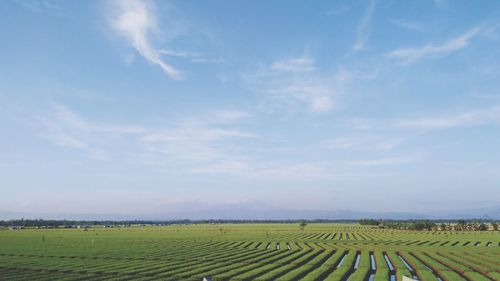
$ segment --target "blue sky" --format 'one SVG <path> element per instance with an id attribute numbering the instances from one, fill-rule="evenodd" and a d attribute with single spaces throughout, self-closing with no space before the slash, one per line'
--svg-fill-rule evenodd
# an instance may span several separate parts
<path id="1" fill-rule="evenodd" d="M 106 213 L 143 214 L 226 204 L 324 210 L 349 209 L 369 211 L 430 211 L 500 206 L 500 3 L 496 1 L 313 1 L 120 1 L 46 1 L 0 1 L 0 169 L 0 210 L 31 212 Z"/>

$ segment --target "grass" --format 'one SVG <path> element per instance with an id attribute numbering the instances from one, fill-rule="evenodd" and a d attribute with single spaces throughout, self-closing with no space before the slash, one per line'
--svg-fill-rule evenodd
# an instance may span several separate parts
<path id="1" fill-rule="evenodd" d="M 211 276 L 218 280 L 274 280 L 287 281 L 306 280 L 310 281 L 327 280 L 367 280 L 370 275 L 376 280 L 388 280 L 391 274 L 401 280 L 402 276 L 417 276 L 422 280 L 480 280 L 500 280 L 500 232 L 445 232 L 386 230 L 352 224 L 310 224 L 303 231 L 296 224 L 203 224 L 156 227 L 101 228 L 79 229 L 46 229 L 0 230 L 0 280 L 200 280 L 205 276 Z M 383 255 L 388 257 L 395 269 L 390 269 Z M 376 264 L 371 264 L 371 253 Z"/>

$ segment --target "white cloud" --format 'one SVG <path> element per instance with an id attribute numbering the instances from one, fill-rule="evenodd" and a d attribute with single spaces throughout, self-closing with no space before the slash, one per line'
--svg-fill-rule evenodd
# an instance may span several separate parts
<path id="1" fill-rule="evenodd" d="M 12 2 L 18 4 L 27 9 L 33 12 L 42 13 L 46 12 L 51 14 L 54 15 L 61 16 L 62 14 L 62 9 L 59 4 L 52 1 L 46 0 L 42 0 L 38 1 L 18 1 Z"/>
<path id="2" fill-rule="evenodd" d="M 435 0 L 433 1 L 436 7 L 437 8 L 442 9 L 448 6 L 448 0 Z"/>
<path id="3" fill-rule="evenodd" d="M 59 132 L 55 133 L 49 133 L 45 134 L 45 137 L 49 140 L 53 142 L 54 144 L 65 147 L 77 149 L 86 149 L 88 146 L 88 144 L 77 138 L 64 132 Z"/>
<path id="4" fill-rule="evenodd" d="M 36 119 L 41 122 L 39 129 L 39 135 L 53 144 L 58 146 L 83 152 L 93 158 L 104 160 L 127 161 L 137 163 L 142 161 L 161 166 L 168 162 L 169 165 L 180 160 L 186 161 L 176 168 L 187 170 L 200 165 L 204 166 L 219 165 L 224 162 L 231 162 L 246 161 L 246 155 L 240 151 L 246 140 L 255 140 L 259 137 L 251 132 L 234 128 L 235 123 L 249 117 L 249 113 L 242 111 L 218 111 L 208 115 L 188 118 L 183 121 L 158 128 L 145 128 L 126 124 L 120 125 L 94 122 L 87 120 L 63 104 L 56 104 L 50 112 Z"/>
<path id="5" fill-rule="evenodd" d="M 158 52 L 163 55 L 174 57 L 177 57 L 187 59 L 192 62 L 195 63 L 206 63 L 219 64 L 224 62 L 225 61 L 221 58 L 211 58 L 199 53 L 182 51 L 166 50 L 159 50 Z"/>
<path id="6" fill-rule="evenodd" d="M 113 12 L 110 20 L 112 28 L 120 35 L 124 37 L 140 55 L 150 62 L 159 66 L 170 78 L 178 79 L 182 78 L 182 73 L 168 63 L 164 62 L 159 51 L 153 47 L 150 41 L 150 34 L 158 29 L 158 24 L 153 3 L 140 0 L 118 0 L 113 2 Z"/>
<path id="7" fill-rule="evenodd" d="M 496 106 L 490 108 L 468 111 L 455 114 L 442 115 L 416 119 L 399 121 L 395 123 L 395 127 L 428 129 L 440 129 L 460 127 L 474 126 L 493 123 L 500 123 L 500 106 Z"/>
<path id="8" fill-rule="evenodd" d="M 322 162 L 304 163 L 280 162 L 269 162 L 245 161 L 224 161 L 214 165 L 206 166 L 193 169 L 192 172 L 206 174 L 219 174 L 234 175 L 250 179 L 290 181 L 313 181 L 338 178 L 345 175 L 338 173 L 333 173 L 334 170 L 330 164 Z"/>
<path id="9" fill-rule="evenodd" d="M 375 0 L 369 0 L 368 6 L 367 6 L 361 19 L 358 25 L 356 33 L 356 40 L 354 45 L 353 48 L 354 51 L 359 51 L 365 48 L 366 41 L 368 40 L 368 34 L 370 26 L 371 19 L 373 15 L 375 8 Z"/>
<path id="10" fill-rule="evenodd" d="M 330 10 L 325 13 L 325 15 L 329 17 L 334 16 L 338 16 L 347 12 L 350 10 L 350 7 L 346 5 L 344 5 L 334 9 Z"/>
<path id="11" fill-rule="evenodd" d="M 102 159 L 106 158 L 107 153 L 106 151 L 114 146 L 111 142 L 116 141 L 126 135 L 136 135 L 144 132 L 144 128 L 129 126 L 118 126 L 111 124 L 99 124 L 90 122 L 84 119 L 64 105 L 58 104 L 54 106 L 52 113 L 37 118 L 42 123 L 40 136 L 51 142 L 55 145 L 72 149 L 80 150 L 86 152 L 93 158 Z"/>
<path id="12" fill-rule="evenodd" d="M 405 48 L 397 49 L 389 53 L 388 57 L 392 58 L 398 61 L 403 64 L 409 64 L 414 62 L 420 59 L 431 56 L 436 56 L 445 55 L 457 51 L 466 47 L 470 44 L 470 40 L 476 36 L 481 29 L 476 28 L 469 31 L 462 35 L 442 44 L 438 45 L 433 44 L 429 44 L 423 47 L 415 48 Z"/>
<path id="13" fill-rule="evenodd" d="M 221 121 L 233 121 L 243 119 L 250 117 L 250 115 L 248 112 L 240 111 L 232 110 L 234 111 L 223 111 L 217 112 L 215 113 L 215 117 Z"/>
<path id="14" fill-rule="evenodd" d="M 253 148 L 258 141 L 260 148 L 265 140 L 259 136 L 249 132 L 236 129 L 227 128 L 227 124 L 218 124 L 211 121 L 205 122 L 197 122 L 181 123 L 173 127 L 163 129 L 162 131 L 149 133 L 141 137 L 140 141 L 146 153 L 151 153 L 156 160 L 156 165 L 169 167 L 170 163 L 176 163 L 176 168 L 186 173 L 199 174 L 216 174 L 239 177 L 254 180 L 304 181 L 328 179 L 336 177 L 331 171 L 332 167 L 328 163 L 320 162 L 303 162 L 281 161 L 277 159 L 269 160 L 268 155 L 263 158 L 262 151 L 257 152 Z M 265 150 L 267 155 L 271 150 Z"/>
<path id="15" fill-rule="evenodd" d="M 487 28 L 486 27 L 482 33 L 484 36 L 495 40 L 499 39 L 498 29 L 500 28 L 500 23 L 497 23 L 493 25 Z"/>
<path id="16" fill-rule="evenodd" d="M 393 19 L 389 20 L 390 23 L 405 29 L 412 31 L 422 32 L 424 30 L 422 26 L 419 24 L 402 19 Z"/>
<path id="17" fill-rule="evenodd" d="M 345 161 L 289 159 L 290 153 L 297 150 L 284 147 L 281 142 L 278 149 L 273 145 L 274 141 L 250 131 L 239 128 L 241 120 L 245 120 L 251 115 L 242 111 L 216 111 L 209 115 L 188 118 L 181 121 L 157 128 L 145 128 L 126 125 L 104 124 L 90 121 L 63 105 L 56 105 L 52 113 L 40 118 L 43 123 L 42 137 L 58 146 L 83 152 L 93 158 L 101 160 L 116 161 L 148 166 L 160 171 L 190 174 L 219 174 L 251 180 L 290 181 L 314 181 L 359 178 L 359 168 L 406 163 L 411 160 L 399 158 L 391 158 Z M 326 144 L 336 149 L 366 149 L 385 152 L 398 145 L 398 141 L 380 138 L 362 140 L 350 139 L 338 139 Z M 325 152 L 325 145 L 319 146 L 319 151 Z"/>
<path id="18" fill-rule="evenodd" d="M 380 126 L 375 119 L 371 118 L 350 117 L 345 119 L 341 122 L 343 126 L 349 128 L 349 129 L 362 130 L 370 130 L 375 128 L 380 127 Z"/>
<path id="19" fill-rule="evenodd" d="M 311 111 L 316 112 L 325 112 L 331 110 L 334 106 L 334 90 L 323 82 L 315 81 L 299 81 L 287 87 L 282 88 L 278 90 L 283 97 L 290 98 L 308 103 Z"/>
<path id="20" fill-rule="evenodd" d="M 318 180 L 335 177 L 331 172 L 331 167 L 326 163 L 297 163 L 289 161 L 272 161 L 260 159 L 261 155 L 250 148 L 254 142 L 264 141 L 261 137 L 250 132 L 235 129 L 227 128 L 227 124 L 219 123 L 217 118 L 204 118 L 204 120 L 180 123 L 173 127 L 165 128 L 157 132 L 150 132 L 140 137 L 140 142 L 144 147 L 145 152 L 153 155 L 155 164 L 169 166 L 172 162 L 176 163 L 176 167 L 187 173 L 202 174 L 220 174 L 256 180 L 283 180 L 287 181 L 300 180 Z M 236 113 L 228 118 L 235 120 L 240 119 L 240 114 Z"/>
<path id="21" fill-rule="evenodd" d="M 333 73 L 322 73 L 312 64 L 306 67 L 310 71 L 298 71 L 296 68 L 284 63 L 273 63 L 269 67 L 255 71 L 255 72 L 245 77 L 248 83 L 255 88 L 257 92 L 267 94 L 265 102 L 261 104 L 260 109 L 271 112 L 283 111 L 289 113 L 294 113 L 301 110 L 305 106 L 310 112 L 321 113 L 327 112 L 333 110 L 336 106 L 337 100 L 342 94 L 354 79 L 372 79 L 374 75 L 364 76 L 352 71 L 349 71 L 342 67 L 337 71 Z M 286 70 L 294 69 L 294 71 L 283 71 Z M 314 61 L 311 59 L 301 61 Z"/>
<path id="22" fill-rule="evenodd" d="M 169 56 L 179 57 L 186 58 L 194 58 L 201 57 L 202 55 L 198 53 L 193 52 L 181 51 L 177 51 L 164 49 L 162 50 L 158 50 L 159 53 Z"/>
<path id="23" fill-rule="evenodd" d="M 316 112 L 324 112 L 328 111 L 334 107 L 334 90 L 327 79 L 322 79 L 311 73 L 309 76 L 303 76 L 307 73 L 314 72 L 315 68 L 313 59 L 309 57 L 302 57 L 298 58 L 293 58 L 275 62 L 270 67 L 271 73 L 267 73 L 265 79 L 271 78 L 269 81 L 270 85 L 267 91 L 283 102 L 291 105 L 297 102 L 303 102 L 308 104 L 311 111 Z M 291 76 L 285 72 L 291 72 L 296 74 Z"/>
<path id="24" fill-rule="evenodd" d="M 406 138 L 398 137 L 390 138 L 386 137 L 374 136 L 361 135 L 356 137 L 341 137 L 330 140 L 324 141 L 323 140 L 322 145 L 329 149 L 346 150 L 356 150 L 379 151 L 388 151 L 393 149 L 397 146 L 406 141 Z"/>
<path id="25" fill-rule="evenodd" d="M 196 118 L 157 130 L 150 130 L 139 138 L 139 143 L 143 148 L 144 153 L 149 154 L 149 164 L 168 169 L 177 169 L 181 172 L 195 174 L 217 174 L 238 177 L 250 180 L 308 181 L 337 178 L 338 174 L 333 174 L 331 164 L 324 162 L 311 162 L 280 160 L 283 152 L 276 152 L 274 148 L 265 149 L 270 140 L 252 132 L 235 128 L 241 120 L 248 117 L 247 113 L 236 111 L 221 111 L 213 114 L 213 116 Z M 278 157 L 270 157 L 269 153 L 277 153 Z"/>
<path id="26" fill-rule="evenodd" d="M 392 158 L 382 158 L 378 159 L 360 160 L 352 161 L 348 164 L 355 166 L 378 166 L 391 165 L 404 164 L 412 162 L 414 160 L 405 158 L 394 157 Z"/>
<path id="27" fill-rule="evenodd" d="M 342 122 L 345 127 L 362 131 L 380 131 L 381 129 L 396 128 L 421 129 L 442 129 L 479 126 L 496 124 L 500 124 L 500 105 L 495 105 L 490 107 L 466 110 L 453 113 L 439 114 L 422 117 L 394 119 L 378 119 L 350 118 L 346 119 Z M 352 138 L 343 139 L 339 138 L 338 143 L 332 142 L 325 142 L 324 144 L 329 145 L 333 148 L 348 148 L 361 146 L 364 141 L 374 142 L 371 144 L 375 145 L 378 143 L 377 139 L 366 138 L 358 141 Z M 408 138 L 402 138 L 401 141 L 404 141 Z"/>
<path id="28" fill-rule="evenodd" d="M 142 136 L 140 140 L 143 144 L 147 152 L 154 152 L 169 155 L 177 159 L 191 161 L 198 165 L 202 162 L 218 163 L 235 157 L 230 141 L 236 139 L 243 140 L 241 139 L 257 138 L 254 134 L 234 129 L 226 129 L 213 126 L 196 124 L 180 124 L 179 126 L 172 128 L 165 129 L 164 131 L 152 133 Z"/>
<path id="29" fill-rule="evenodd" d="M 266 94 L 265 99 L 259 104 L 259 109 L 268 112 L 281 112 L 288 116 L 292 115 L 305 109 L 310 112 L 317 113 L 323 113 L 331 111 L 338 107 L 338 102 L 345 93 L 347 93 L 354 80 L 371 80 L 377 78 L 379 71 L 366 72 L 357 68 L 353 68 L 339 65 L 336 71 L 323 71 L 312 64 L 314 59 L 311 58 L 306 60 L 299 60 L 302 62 L 306 61 L 311 63 L 305 68 L 309 71 L 297 71 L 295 63 L 288 64 L 275 62 L 267 66 L 262 67 L 243 77 L 245 80 L 258 94 Z M 285 70 L 294 69 L 294 71 L 283 71 Z"/>
<path id="30" fill-rule="evenodd" d="M 275 62 L 270 66 L 274 70 L 280 71 L 299 72 L 307 72 L 312 71 L 315 69 L 314 65 L 314 61 L 311 57 L 303 56 L 305 57 L 293 58 L 279 61 Z"/>

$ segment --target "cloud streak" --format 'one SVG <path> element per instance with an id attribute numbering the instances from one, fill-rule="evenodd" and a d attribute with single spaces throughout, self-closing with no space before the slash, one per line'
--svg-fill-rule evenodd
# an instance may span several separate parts
<path id="1" fill-rule="evenodd" d="M 176 57 L 186 59 L 194 63 L 206 63 L 219 64 L 224 62 L 225 61 L 221 58 L 216 58 L 208 57 L 202 54 L 194 52 L 179 51 L 169 50 L 165 50 L 159 50 L 158 53 L 168 56 L 172 57 Z"/>
<path id="2" fill-rule="evenodd" d="M 405 164 L 413 162 L 413 159 L 401 158 L 397 157 L 394 157 L 390 158 L 371 159 L 367 160 L 358 160 L 352 161 L 348 164 L 355 166 L 364 166 L 368 167 L 377 166 L 394 165 Z"/>
<path id="3" fill-rule="evenodd" d="M 182 74 L 180 71 L 163 60 L 159 51 L 152 46 L 150 38 L 151 33 L 158 29 L 158 22 L 156 16 L 154 7 L 152 3 L 139 0 L 122 0 L 113 2 L 113 13 L 110 20 L 111 26 L 115 32 L 126 39 L 131 46 L 143 57 L 149 62 L 157 65 L 170 77 L 174 79 L 182 79 Z"/>
<path id="4" fill-rule="evenodd" d="M 338 97 L 343 93 L 353 80 L 358 79 L 370 79 L 373 77 L 363 77 L 356 73 L 340 68 L 336 72 L 330 73 L 322 73 L 314 64 L 314 59 L 307 57 L 299 57 L 274 62 L 262 69 L 256 71 L 250 75 L 246 76 L 247 81 L 260 92 L 265 93 L 272 102 L 266 101 L 260 109 L 271 111 L 285 111 L 292 113 L 300 110 L 305 106 L 309 112 L 318 113 L 324 113 L 333 110 L 336 106 Z"/>
<path id="5" fill-rule="evenodd" d="M 369 36 L 368 34 L 370 26 L 371 19 L 373 15 L 375 8 L 375 0 L 369 0 L 369 2 L 359 23 L 356 32 L 356 40 L 354 45 L 353 48 L 354 51 L 359 51 L 364 49 Z"/>
<path id="6" fill-rule="evenodd" d="M 150 133 L 141 137 L 140 141 L 144 144 L 146 152 L 156 152 L 166 154 L 181 160 L 193 161 L 199 164 L 201 162 L 217 162 L 234 158 L 234 152 L 231 152 L 231 140 L 238 140 L 251 139 L 256 137 L 254 134 L 247 132 L 234 129 L 228 129 L 196 124 L 182 124 L 177 127 L 168 129 L 162 132 Z"/>
<path id="7" fill-rule="evenodd" d="M 404 120 L 396 122 L 395 126 L 405 128 L 428 129 L 442 129 L 473 126 L 495 123 L 500 123 L 500 106 L 494 106 L 494 107 L 478 110 L 473 110 L 460 113 L 428 117 L 410 120 Z"/>
<path id="8" fill-rule="evenodd" d="M 424 31 L 423 27 L 420 25 L 416 23 L 412 22 L 402 19 L 392 19 L 388 21 L 392 24 L 410 31 L 415 31 L 420 32 Z"/>
<path id="9" fill-rule="evenodd" d="M 37 118 L 42 124 L 40 136 L 49 141 L 55 145 L 71 149 L 83 151 L 89 154 L 91 158 L 104 159 L 107 157 L 107 150 L 113 146 L 112 142 L 114 141 L 116 147 L 117 141 L 127 135 L 135 135 L 143 133 L 145 131 L 142 127 L 126 126 L 120 126 L 109 124 L 100 124 L 89 122 L 83 118 L 66 106 L 58 103 L 54 107 L 51 114 Z"/>
<path id="10" fill-rule="evenodd" d="M 333 17 L 341 15 L 349 11 L 350 9 L 350 7 L 346 5 L 344 5 L 334 9 L 332 9 L 326 12 L 325 15 L 328 17 Z"/>
<path id="11" fill-rule="evenodd" d="M 243 178 L 248 180 L 311 181 L 337 178 L 341 173 L 332 174 L 333 167 L 329 162 L 313 161 L 295 161 L 281 158 L 281 151 L 269 160 L 269 153 L 275 153 L 276 148 L 264 148 L 271 143 L 263 137 L 253 132 L 237 128 L 240 123 L 250 117 L 249 113 L 238 111 L 224 111 L 214 112 L 206 116 L 193 117 L 158 128 L 147 128 L 124 125 L 116 125 L 93 122 L 84 118 L 65 105 L 57 104 L 50 113 L 38 118 L 41 123 L 40 136 L 56 146 L 66 149 L 81 152 L 98 161 L 124 162 L 149 166 L 159 171 L 171 171 L 189 174 L 216 174 Z"/>
<path id="12" fill-rule="evenodd" d="M 334 97 L 335 93 L 334 89 L 329 86 L 328 82 L 316 80 L 305 80 L 303 81 L 295 81 L 288 86 L 286 86 L 272 90 L 271 93 L 275 94 L 289 103 L 293 103 L 296 101 L 307 103 L 311 111 L 320 113 L 329 111 L 335 106 Z"/>
<path id="13" fill-rule="evenodd" d="M 427 57 L 437 56 L 441 56 L 457 51 L 466 47 L 469 45 L 471 40 L 478 34 L 480 30 L 479 28 L 475 28 L 449 41 L 439 45 L 433 44 L 429 44 L 425 46 L 421 47 L 413 48 L 401 48 L 390 52 L 387 56 L 397 61 L 402 64 L 410 64 Z"/>
<path id="14" fill-rule="evenodd" d="M 314 64 L 314 60 L 310 57 L 304 56 L 305 57 L 293 58 L 279 61 L 275 62 L 270 66 L 274 70 L 280 71 L 297 72 L 307 72 L 315 70 Z"/>
<path id="15" fill-rule="evenodd" d="M 375 136 L 360 135 L 355 137 L 341 137 L 330 140 L 323 141 L 322 145 L 329 149 L 342 150 L 351 150 L 372 151 L 376 151 L 383 152 L 388 151 L 393 149 L 401 144 L 406 141 L 406 138 L 398 137 L 400 138 L 391 138 Z"/>

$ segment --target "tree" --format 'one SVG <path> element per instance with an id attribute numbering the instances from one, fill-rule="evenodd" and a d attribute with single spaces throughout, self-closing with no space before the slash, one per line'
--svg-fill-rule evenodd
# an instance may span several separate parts
<path id="1" fill-rule="evenodd" d="M 369 219 L 362 219 L 358 221 L 359 224 L 364 225 L 368 225 L 377 226 L 381 224 L 382 222 L 381 220 Z"/>
<path id="2" fill-rule="evenodd" d="M 300 229 L 303 230 L 304 230 L 304 229 L 307 225 L 307 224 L 305 220 L 301 220 L 299 224 Z"/>
<path id="3" fill-rule="evenodd" d="M 498 231 L 499 229 L 499 224 L 495 222 L 493 222 L 492 225 L 494 231 Z"/>
<path id="4" fill-rule="evenodd" d="M 478 227 L 478 230 L 481 231 L 486 231 L 488 230 L 488 226 L 484 223 L 480 223 Z"/>
<path id="5" fill-rule="evenodd" d="M 432 222 L 428 220 L 420 220 L 422 221 L 417 221 L 413 223 L 410 227 L 410 229 L 419 230 L 431 230 L 436 226 L 435 223 Z"/>
<path id="6" fill-rule="evenodd" d="M 455 226 L 455 230 L 459 231 L 463 231 L 466 230 L 467 222 L 464 220 L 458 220 L 456 225 Z"/>

